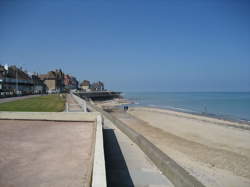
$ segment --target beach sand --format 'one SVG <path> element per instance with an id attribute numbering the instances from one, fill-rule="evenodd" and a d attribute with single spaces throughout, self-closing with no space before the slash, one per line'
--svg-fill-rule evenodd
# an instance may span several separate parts
<path id="1" fill-rule="evenodd" d="M 240 123 L 228 121 L 202 116 L 167 110 L 152 108 L 138 107 L 136 108 L 130 108 L 128 112 L 125 112 L 117 110 L 111 113 L 113 115 L 128 125 L 128 126 L 144 136 L 184 168 L 192 175 L 202 182 L 205 186 L 236 186 L 250 186 L 250 135 L 249 124 Z"/>

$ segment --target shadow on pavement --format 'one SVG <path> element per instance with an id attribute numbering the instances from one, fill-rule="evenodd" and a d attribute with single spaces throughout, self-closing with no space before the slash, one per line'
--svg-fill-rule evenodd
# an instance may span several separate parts
<path id="1" fill-rule="evenodd" d="M 134 185 L 130 175 L 124 158 L 119 145 L 115 134 L 113 129 L 103 129 L 104 143 L 105 159 L 106 165 L 107 185 L 109 187 L 134 187 Z"/>

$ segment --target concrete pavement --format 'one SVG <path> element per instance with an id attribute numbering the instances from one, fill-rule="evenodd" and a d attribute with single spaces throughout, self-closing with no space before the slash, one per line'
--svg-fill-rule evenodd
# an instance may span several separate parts
<path id="1" fill-rule="evenodd" d="M 173 185 L 168 178 L 166 178 L 154 164 L 136 144 L 128 137 L 115 126 L 110 120 L 103 116 L 104 122 L 103 132 L 104 144 L 105 160 L 106 166 L 107 186 L 112 187 L 173 187 Z M 88 110 L 92 112 L 96 110 L 89 105 L 88 105 Z"/>
<path id="2" fill-rule="evenodd" d="M 70 112 L 81 112 L 79 111 L 83 112 L 84 111 L 83 108 L 82 108 L 80 103 L 76 101 L 72 94 L 67 94 L 66 99 L 66 104 L 65 111 Z"/>
<path id="3" fill-rule="evenodd" d="M 108 187 L 158 187 L 173 187 L 172 183 L 165 177 L 139 147 L 135 144 L 123 133 L 108 119 L 104 118 L 104 128 L 103 132 L 104 140 L 104 144 L 106 163 L 107 181 Z"/>
<path id="4" fill-rule="evenodd" d="M 37 186 L 44 187 L 66 187 L 71 186 L 78 187 L 89 186 L 91 179 L 90 179 L 92 168 L 93 153 L 95 138 L 95 129 L 94 122 L 50 121 L 38 121 L 16 120 L 0 120 L 0 187 L 33 187 Z"/>

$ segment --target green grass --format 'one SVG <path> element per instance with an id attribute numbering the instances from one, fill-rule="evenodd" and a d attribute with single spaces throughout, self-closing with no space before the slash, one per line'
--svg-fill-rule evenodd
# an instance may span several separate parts
<path id="1" fill-rule="evenodd" d="M 3 103 L 0 104 L 0 111 L 12 111 L 39 112 L 59 112 L 64 111 L 65 105 L 65 96 L 60 97 L 59 95 L 50 95 L 46 96 L 42 96 L 31 98 L 19 100 L 11 102 Z"/>

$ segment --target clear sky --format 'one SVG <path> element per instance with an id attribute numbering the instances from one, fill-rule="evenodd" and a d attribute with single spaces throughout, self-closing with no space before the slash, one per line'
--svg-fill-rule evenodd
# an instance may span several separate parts
<path id="1" fill-rule="evenodd" d="M 92 81 L 102 80 L 109 89 L 128 91 L 250 91 L 250 0 L 129 0 L 0 0 L 0 64 L 20 64 L 29 71 L 43 73 L 56 68 L 61 68 L 64 72 L 74 74 L 79 80 L 88 79 Z"/>

